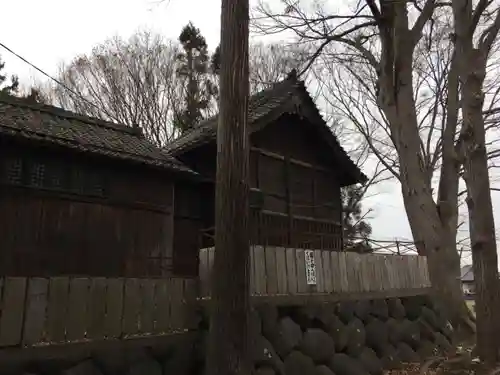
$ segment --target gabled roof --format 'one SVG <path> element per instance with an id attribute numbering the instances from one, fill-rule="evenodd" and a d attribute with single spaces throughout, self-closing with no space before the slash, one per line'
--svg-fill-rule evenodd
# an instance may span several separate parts
<path id="1" fill-rule="evenodd" d="M 196 174 L 194 172 L 163 150 L 147 140 L 139 129 L 80 115 L 56 107 L 29 102 L 23 99 L 5 95 L 0 95 L 0 135 L 10 136 L 25 139 L 39 143 L 43 142 L 60 146 L 71 149 L 142 164 L 172 171 Z"/>
<path id="2" fill-rule="evenodd" d="M 275 120 L 280 116 L 286 113 L 294 113 L 308 119 L 328 144 L 348 178 L 345 185 L 354 184 L 360 182 L 364 182 L 368 179 L 353 162 L 339 143 L 337 139 L 322 117 L 318 109 L 306 88 L 304 82 L 298 79 L 295 74 L 290 74 L 287 79 L 277 83 L 270 88 L 262 91 L 252 96 L 249 101 L 248 123 L 250 132 L 258 131 Z M 218 115 L 200 123 L 193 129 L 170 143 L 166 147 L 167 151 L 173 155 L 178 156 L 205 144 L 215 141 L 217 131 Z"/>

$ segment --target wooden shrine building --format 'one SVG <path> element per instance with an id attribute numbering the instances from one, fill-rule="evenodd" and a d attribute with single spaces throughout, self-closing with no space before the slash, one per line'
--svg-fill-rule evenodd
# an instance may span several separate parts
<path id="1" fill-rule="evenodd" d="M 146 277 L 168 275 L 172 272 L 174 189 L 175 182 L 196 179 L 196 174 L 159 148 L 147 141 L 139 129 L 82 116 L 55 107 L 29 103 L 25 100 L 1 95 L 0 105 L 0 276 L 46 276 L 65 275 Z"/>
<path id="2" fill-rule="evenodd" d="M 149 142 L 139 129 L 83 116 L 54 107 L 30 103 L 23 99 L 0 96 L 0 276 L 42 276 L 73 275 L 121 277 L 162 277 L 168 275 L 197 277 L 199 249 L 213 246 L 217 116 L 205 121 L 162 149 Z M 366 180 L 365 176 L 350 159 L 323 119 L 303 83 L 292 76 L 253 96 L 249 102 L 251 211 L 251 244 L 339 251 L 343 249 L 341 218 L 342 214 L 340 188 Z"/>
<path id="3" fill-rule="evenodd" d="M 249 105 L 251 208 L 251 244 L 340 251 L 343 247 L 341 219 L 342 212 L 340 188 L 365 181 L 366 177 L 348 156 L 320 114 L 304 83 L 291 73 L 288 78 L 251 97 Z M 193 241 L 182 246 L 184 250 L 178 259 L 179 267 L 187 270 L 193 267 L 191 263 L 201 247 L 213 246 L 214 212 L 214 186 L 216 166 L 216 133 L 218 117 L 214 117 L 201 123 L 189 132 L 167 146 L 168 152 L 201 175 L 205 180 L 203 188 L 184 189 L 176 194 L 176 208 L 182 211 L 182 217 L 176 218 L 176 232 L 183 233 L 178 240 Z M 203 232 L 201 245 L 194 233 Z"/>

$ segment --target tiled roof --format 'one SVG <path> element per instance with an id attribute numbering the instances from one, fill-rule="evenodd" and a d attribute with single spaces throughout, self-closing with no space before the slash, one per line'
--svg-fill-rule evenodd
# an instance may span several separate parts
<path id="1" fill-rule="evenodd" d="M 249 103 L 248 116 L 249 124 L 252 125 L 284 104 L 293 96 L 294 88 L 290 80 L 285 80 L 276 84 L 272 88 L 259 92 L 251 97 Z M 215 139 L 217 130 L 218 116 L 215 116 L 200 123 L 192 130 L 168 144 L 165 149 L 174 154 L 181 154 L 185 152 L 209 142 Z"/>
<path id="2" fill-rule="evenodd" d="M 146 139 L 140 130 L 130 127 L 72 113 L 56 107 L 38 104 L 34 104 L 23 99 L 2 95 L 0 99 L 0 135 L 5 135 L 27 139 L 37 142 L 47 142 L 75 150 L 97 154 L 117 159 L 136 162 L 169 170 L 181 172 L 195 173 L 172 156 Z"/>
<path id="3" fill-rule="evenodd" d="M 275 84 L 270 88 L 262 91 L 252 96 L 249 101 L 248 121 L 250 132 L 257 130 L 271 122 L 284 112 L 300 111 L 300 114 L 310 118 L 311 122 L 315 124 L 324 139 L 328 142 L 338 161 L 350 175 L 349 184 L 366 181 L 367 177 L 363 174 L 347 154 L 320 114 L 317 107 L 308 92 L 303 81 L 298 80 L 294 75 L 290 74 L 288 78 Z M 173 155 L 179 156 L 188 151 L 215 140 L 217 131 L 218 115 L 202 122 L 190 131 L 167 145 L 166 150 Z M 300 106 L 307 107 L 308 111 L 301 112 Z"/>

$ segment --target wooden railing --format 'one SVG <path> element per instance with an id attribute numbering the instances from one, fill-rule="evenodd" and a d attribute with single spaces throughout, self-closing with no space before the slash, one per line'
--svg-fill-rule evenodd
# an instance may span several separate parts
<path id="1" fill-rule="evenodd" d="M 0 347 L 27 347 L 48 344 L 72 343 L 108 339 L 123 339 L 135 337 L 170 334 L 189 330 L 193 323 L 191 302 L 196 301 L 196 280 L 175 278 L 167 279 L 140 279 L 82 278 L 55 277 L 51 278 L 37 278 L 7 277 L 0 279 Z"/>
<path id="2" fill-rule="evenodd" d="M 402 256 L 373 254 L 369 255 L 361 255 L 356 253 L 255 246 L 251 248 L 250 281 L 251 294 L 255 297 L 272 297 L 276 302 L 288 300 L 292 299 L 294 303 L 309 297 L 314 299 L 333 300 L 355 298 L 370 298 L 415 295 L 428 292 L 430 285 L 426 258 L 419 256 Z M 200 250 L 200 283 L 202 297 L 207 298 L 210 294 L 210 274 L 213 264 L 214 248 Z"/>

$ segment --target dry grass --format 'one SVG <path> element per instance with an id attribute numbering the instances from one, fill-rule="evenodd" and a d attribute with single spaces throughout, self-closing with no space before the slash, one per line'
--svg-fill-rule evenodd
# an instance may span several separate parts
<path id="1" fill-rule="evenodd" d="M 408 363 L 403 365 L 401 369 L 393 370 L 384 372 L 384 375 L 437 375 L 446 374 L 442 368 L 438 368 L 424 369 L 422 368 L 424 364 L 414 363 Z M 426 372 L 422 372 L 423 369 Z"/>
<path id="2" fill-rule="evenodd" d="M 458 355 L 451 358 L 434 358 L 422 364 L 412 363 L 404 364 L 401 369 L 386 371 L 383 375 L 478 375 L 482 374 L 487 375 L 500 375 L 500 369 L 490 370 L 492 369 L 486 370 L 477 362 L 472 360 L 470 356 Z"/>

